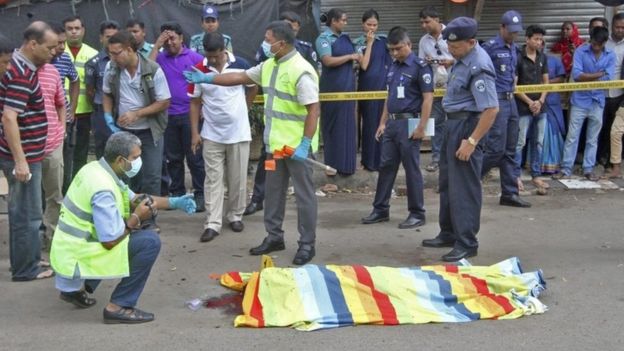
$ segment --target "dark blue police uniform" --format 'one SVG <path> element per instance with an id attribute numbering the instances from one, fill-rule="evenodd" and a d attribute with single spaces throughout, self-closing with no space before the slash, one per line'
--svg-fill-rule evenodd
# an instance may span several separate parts
<path id="1" fill-rule="evenodd" d="M 461 161 L 456 157 L 456 153 L 464 139 L 468 139 L 478 124 L 481 112 L 490 108 L 496 108 L 499 104 L 495 88 L 495 71 L 489 56 L 477 43 L 464 57 L 457 58 L 450 72 L 447 88 L 447 92 L 442 101 L 443 106 L 448 118 L 445 137 L 441 149 L 439 168 L 440 209 L 439 214 L 440 232 L 436 238 L 423 241 L 423 246 L 436 247 L 453 246 L 457 249 L 472 250 L 475 255 L 478 244 L 476 237 L 480 227 L 480 216 L 482 201 L 481 170 L 483 159 L 483 142 L 479 142 L 468 161 Z M 477 24 L 472 18 L 460 17 L 449 23 L 443 34 L 445 39 L 449 42 L 474 38 L 477 30 Z"/>
<path id="2" fill-rule="evenodd" d="M 515 43 L 506 44 L 500 34 L 483 44 L 483 49 L 488 53 L 494 66 L 496 74 L 496 90 L 499 102 L 499 111 L 495 121 L 485 138 L 482 177 L 486 175 L 492 168 L 498 166 L 500 170 L 501 193 L 501 205 L 509 201 L 514 201 L 513 206 L 524 207 L 530 207 L 529 203 L 522 200 L 518 197 L 518 184 L 515 170 L 517 166 L 515 156 L 519 131 L 519 116 L 513 92 L 518 58 L 518 49 Z M 522 28 L 520 14 L 512 10 L 505 13 L 502 18 L 502 22 L 510 31 L 515 32 Z"/>
<path id="3" fill-rule="evenodd" d="M 102 105 L 103 101 L 103 93 L 102 89 L 106 65 L 111 61 L 106 50 L 102 50 L 95 56 L 85 63 L 85 84 L 94 87 L 95 93 L 93 100 L 93 111 L 90 116 L 91 120 L 91 126 L 95 141 L 95 154 L 98 159 L 103 156 L 105 144 L 112 132 L 105 122 Z"/>
<path id="4" fill-rule="evenodd" d="M 423 189 L 423 180 L 419 165 L 421 139 L 415 140 L 411 138 L 413 131 L 408 128 L 410 118 L 418 118 L 421 110 L 423 99 L 422 93 L 432 93 L 434 89 L 432 69 L 424 60 L 411 53 L 404 62 L 394 61 L 389 69 L 387 77 L 388 96 L 386 102 L 388 116 L 381 142 L 381 156 L 377 186 L 374 202 L 374 213 L 381 214 L 383 218 L 387 218 L 390 206 L 391 193 L 400 163 L 404 166 L 406 176 L 408 205 L 409 215 L 408 220 L 413 217 L 412 225 L 400 228 L 407 228 L 425 224 L 425 215 Z"/>

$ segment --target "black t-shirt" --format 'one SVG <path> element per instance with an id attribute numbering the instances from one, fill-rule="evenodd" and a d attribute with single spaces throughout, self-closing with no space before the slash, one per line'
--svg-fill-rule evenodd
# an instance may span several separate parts
<path id="1" fill-rule="evenodd" d="M 517 72 L 518 78 L 517 85 L 543 84 L 543 75 L 548 74 L 547 57 L 542 51 L 537 51 L 535 61 L 529 58 L 526 53 L 526 45 L 519 50 L 518 55 Z M 519 116 L 526 115 L 530 115 L 532 114 L 527 104 L 522 101 L 518 98 L 516 98 Z M 541 93 L 531 93 L 526 95 L 532 100 L 539 99 Z"/>

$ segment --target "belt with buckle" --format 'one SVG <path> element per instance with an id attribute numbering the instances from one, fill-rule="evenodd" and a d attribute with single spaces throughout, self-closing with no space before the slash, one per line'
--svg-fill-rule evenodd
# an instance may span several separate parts
<path id="1" fill-rule="evenodd" d="M 414 118 L 418 118 L 419 116 L 413 113 L 389 113 L 388 116 L 388 118 L 394 120 L 398 120 Z"/>
<path id="2" fill-rule="evenodd" d="M 515 95 L 511 92 L 505 92 L 501 93 L 497 93 L 497 96 L 499 100 L 511 100 L 514 96 Z"/>
<path id="3" fill-rule="evenodd" d="M 448 119 L 465 119 L 478 115 L 478 113 L 476 112 L 465 111 L 461 111 L 459 112 L 451 112 L 446 114 Z"/>

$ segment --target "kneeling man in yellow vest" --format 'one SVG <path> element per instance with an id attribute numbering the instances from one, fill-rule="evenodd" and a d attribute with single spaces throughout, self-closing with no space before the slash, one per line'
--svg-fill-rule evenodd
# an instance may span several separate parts
<path id="1" fill-rule="evenodd" d="M 93 292 L 102 279 L 122 278 L 112 294 L 110 301 L 103 310 L 104 323 L 142 323 L 154 320 L 154 314 L 135 308 L 160 249 L 159 235 L 151 229 L 142 229 L 142 222 L 152 218 L 158 209 L 180 209 L 190 214 L 195 212 L 196 206 L 192 195 L 166 198 L 160 197 L 146 197 L 133 193 L 120 178 L 124 175 L 131 178 L 137 174 L 141 167 L 141 140 L 129 132 L 117 132 L 110 137 L 106 144 L 103 157 L 84 166 L 72 181 L 62 205 L 58 225 L 54 234 L 51 250 L 51 263 L 56 275 L 56 288 L 61 291 L 60 298 L 81 308 L 89 308 L 97 302 L 87 294 Z"/>

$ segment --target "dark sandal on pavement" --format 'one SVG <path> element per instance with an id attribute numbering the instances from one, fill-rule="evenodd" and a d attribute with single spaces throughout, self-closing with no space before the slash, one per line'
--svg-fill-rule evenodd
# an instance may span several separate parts
<path id="1" fill-rule="evenodd" d="M 150 322 L 154 320 L 154 314 L 147 312 L 141 310 L 136 308 L 121 308 L 118 310 L 113 312 L 109 311 L 105 308 L 103 312 L 104 323 L 109 324 L 134 324 Z"/>
<path id="2" fill-rule="evenodd" d="M 96 299 L 90 298 L 86 291 L 82 290 L 81 291 L 69 292 L 60 292 L 60 299 L 64 301 L 72 304 L 79 308 L 83 308 L 82 309 L 91 307 L 97 303 Z"/>

